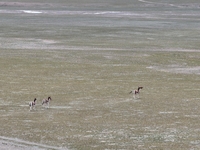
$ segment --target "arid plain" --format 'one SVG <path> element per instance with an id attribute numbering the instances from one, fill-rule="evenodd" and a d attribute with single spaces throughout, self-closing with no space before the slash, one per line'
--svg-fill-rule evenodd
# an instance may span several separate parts
<path id="1" fill-rule="evenodd" d="M 194 0 L 189 2 L 183 1 L 145 1 L 114 1 L 99 2 L 86 0 L 82 3 L 71 1 L 65 2 L 61 1 L 45 3 L 46 2 L 31 3 L 31 1 L 9 2 L 0 2 L 0 9 L 0 40 L 0 116 L 0 139 L 2 147 L 7 146 L 16 149 L 88 149 L 166 149 L 186 150 L 191 149 L 196 150 L 200 149 L 200 83 L 200 73 L 199 26 L 200 2 Z M 144 86 L 140 93 L 140 98 L 134 99 L 130 92 L 139 86 Z M 41 105 L 42 98 L 52 97 L 49 110 Z M 35 110 L 29 111 L 28 103 L 37 97 Z"/>

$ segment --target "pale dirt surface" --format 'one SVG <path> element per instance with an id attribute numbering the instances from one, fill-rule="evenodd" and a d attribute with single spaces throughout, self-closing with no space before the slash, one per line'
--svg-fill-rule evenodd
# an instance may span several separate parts
<path id="1" fill-rule="evenodd" d="M 30 146 L 27 146 L 22 144 L 14 143 L 16 142 L 11 142 L 4 140 L 0 140 L 0 149 L 3 150 L 45 150 L 37 147 L 38 148 L 34 148 Z"/>
<path id="2" fill-rule="evenodd" d="M 200 17 L 199 0 L 167 0 L 130 0 L 81 0 L 67 0 L 49 0 L 48 2 L 41 0 L 34 3 L 30 0 L 21 0 L 17 2 L 9 0 L 0 3 L 0 105 L 0 138 L 2 149 L 56 149 L 85 150 L 92 149 L 103 150 L 124 149 L 153 150 L 157 149 L 168 150 L 200 150 L 200 83 L 200 52 L 199 47 Z M 137 89 L 138 85 L 144 87 L 140 93 L 140 98 L 134 99 L 132 94 L 127 94 L 132 90 Z M 51 95 L 52 101 L 49 109 L 41 105 L 41 100 Z M 30 111 L 27 104 L 37 97 L 35 110 Z"/>
<path id="3" fill-rule="evenodd" d="M 188 68 L 195 66 L 199 63 L 200 54 L 197 52 L 152 52 L 110 51 L 70 51 L 60 50 L 50 51 L 34 50 L 35 53 L 29 50 L 21 50 L 21 56 L 14 50 L 1 51 L 1 63 L 8 67 L 1 66 L 1 85 L 5 88 L 1 89 L 0 108 L 1 135 L 5 137 L 13 137 L 14 139 L 3 138 L 3 140 L 12 141 L 10 145 L 14 145 L 18 148 L 26 148 L 26 145 L 32 145 L 44 149 L 49 146 L 73 149 L 116 149 L 130 149 L 133 147 L 136 149 L 162 148 L 179 149 L 198 149 L 200 145 L 199 140 L 199 119 L 200 115 L 199 110 L 199 74 L 195 72 L 192 73 L 164 71 L 155 69 L 148 66 L 159 66 L 159 68 L 170 68 L 183 66 Z M 140 98 L 134 99 L 132 95 L 128 93 L 132 90 L 137 88 L 137 84 L 144 87 L 140 93 Z M 41 106 L 41 100 L 51 95 L 52 99 L 49 109 Z M 36 106 L 35 110 L 29 112 L 28 102 L 34 99 L 37 96 Z M 39 143 L 45 144 L 42 147 Z"/>
<path id="4" fill-rule="evenodd" d="M 0 140 L 0 150 L 48 150 L 46 149 L 51 150 L 67 150 L 67 148 L 62 148 L 50 146 L 37 143 L 36 143 L 25 141 L 18 139 L 3 137 L 1 135 Z"/>

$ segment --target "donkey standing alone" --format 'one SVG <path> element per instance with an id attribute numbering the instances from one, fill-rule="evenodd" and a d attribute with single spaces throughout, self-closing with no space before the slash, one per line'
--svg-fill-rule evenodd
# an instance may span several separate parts
<path id="1" fill-rule="evenodd" d="M 143 87 L 138 87 L 138 89 L 136 90 L 131 91 L 129 94 L 133 93 L 133 94 L 134 100 L 138 94 L 138 97 L 136 98 L 139 98 L 139 93 L 140 89 L 143 89 Z"/>

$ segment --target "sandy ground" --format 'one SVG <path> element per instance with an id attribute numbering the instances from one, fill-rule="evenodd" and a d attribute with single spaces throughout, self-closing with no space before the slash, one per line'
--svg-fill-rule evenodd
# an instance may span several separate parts
<path id="1" fill-rule="evenodd" d="M 24 150 L 31 149 L 29 150 L 39 149 L 39 150 L 41 149 L 37 147 L 37 148 L 32 147 L 20 144 L 12 142 L 11 142 L 4 140 L 0 140 L 0 149 L 3 150 Z"/>
<path id="2" fill-rule="evenodd" d="M 200 5 L 199 0 L 188 1 L 182 0 L 164 2 L 156 0 L 125 0 L 105 1 L 89 0 L 77 1 L 49 0 L 48 4 L 43 0 L 36 2 L 29 0 L 20 0 L 20 2 L 0 2 L 0 29 L 0 80 L 0 150 L 40 150 L 81 149 L 85 150 L 90 149 L 139 149 L 147 150 L 151 149 L 200 150 L 200 131 L 199 127 L 200 121 L 200 89 L 199 85 L 200 79 L 200 68 L 199 31 Z M 139 86 L 145 87 L 140 94 L 140 98 L 136 99 L 128 93 Z M 49 110 L 41 106 L 41 100 L 49 96 L 53 97 Z M 27 104 L 37 97 L 37 104 L 35 111 L 30 111 Z"/>
<path id="3" fill-rule="evenodd" d="M 1 137 L 0 135 L 0 149 L 3 150 L 47 150 L 45 149 L 52 150 L 50 149 L 59 150 L 67 150 L 67 148 L 64 148 L 54 147 L 46 145 L 34 143 L 21 140 L 17 139 L 9 138 L 5 137 Z"/>

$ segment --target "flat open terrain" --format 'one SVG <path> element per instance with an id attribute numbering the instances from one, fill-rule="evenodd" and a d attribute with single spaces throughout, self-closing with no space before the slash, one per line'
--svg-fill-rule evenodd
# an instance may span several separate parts
<path id="1" fill-rule="evenodd" d="M 13 137 L 47 145 L 80 149 L 130 149 L 134 148 L 143 149 L 163 149 L 167 148 L 174 149 L 187 149 L 194 148 L 199 149 L 199 138 L 200 132 L 199 128 L 200 120 L 199 122 L 200 113 L 199 108 L 200 104 L 199 69 L 197 66 L 200 59 L 200 54 L 197 52 L 153 52 L 111 51 L 66 51 L 58 50 L 54 51 L 34 50 L 1 50 L 1 69 L 1 86 L 0 117 L 1 127 L 0 132 L 2 136 Z M 138 86 L 143 86 L 139 99 L 135 99 L 127 93 Z M 43 98 L 47 98 L 47 96 L 52 96 L 52 101 L 49 109 L 42 107 L 41 102 Z M 38 99 L 35 111 L 29 111 L 28 103 L 36 97 Z"/>
<path id="2" fill-rule="evenodd" d="M 0 41 L 0 134 L 0 145 L 2 149 L 9 145 L 11 149 L 28 149 L 79 149 L 83 150 L 94 149 L 139 149 L 144 150 L 155 149 L 166 150 L 170 149 L 183 150 L 191 149 L 196 150 L 200 149 L 200 79 L 199 20 L 200 4 L 196 1 L 184 2 L 180 3 L 171 1 L 135 1 L 135 3 L 109 2 L 98 3 L 85 1 L 81 5 L 77 2 L 41 3 L 34 3 L 23 1 L 17 3 L 9 2 L 0 2 Z M 134 99 L 130 92 L 139 86 L 143 86 L 139 98 Z M 52 96 L 50 108 L 42 107 L 42 99 Z M 29 111 L 28 103 L 37 98 L 35 110 Z"/>

